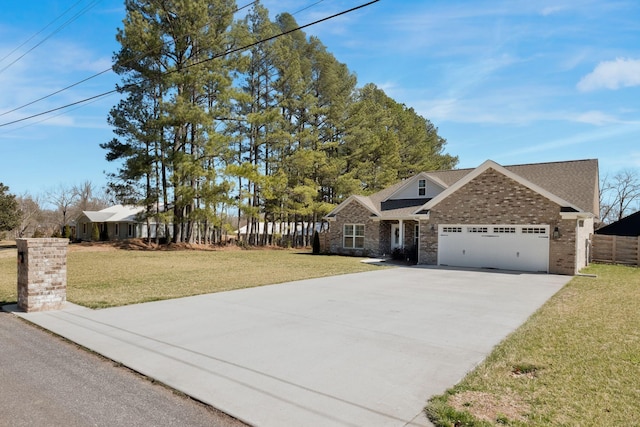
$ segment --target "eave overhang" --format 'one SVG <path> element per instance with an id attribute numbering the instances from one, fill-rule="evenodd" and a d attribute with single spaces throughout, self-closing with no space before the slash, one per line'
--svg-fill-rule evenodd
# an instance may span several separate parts
<path id="1" fill-rule="evenodd" d="M 493 169 L 498 172 L 541 195 L 565 209 L 580 212 L 579 208 L 563 199 L 553 194 L 539 186 L 512 172 L 492 160 L 487 160 L 470 173 L 429 201 L 418 210 L 416 212 L 423 210 L 429 210 L 484 172 L 489 169 Z"/>

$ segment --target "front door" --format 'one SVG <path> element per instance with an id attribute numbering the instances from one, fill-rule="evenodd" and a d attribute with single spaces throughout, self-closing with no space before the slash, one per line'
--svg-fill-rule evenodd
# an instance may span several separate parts
<path id="1" fill-rule="evenodd" d="M 399 224 L 391 224 L 391 250 L 400 249 L 402 245 L 401 246 L 400 231 Z"/>

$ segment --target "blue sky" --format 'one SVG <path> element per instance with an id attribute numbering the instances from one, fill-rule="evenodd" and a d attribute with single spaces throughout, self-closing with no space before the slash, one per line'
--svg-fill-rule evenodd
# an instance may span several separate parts
<path id="1" fill-rule="evenodd" d="M 599 158 L 601 176 L 640 166 L 640 3 L 636 0 L 534 0 L 526 2 L 498 1 L 382 0 L 363 9 L 306 29 L 307 34 L 317 35 L 336 57 L 357 74 L 359 87 L 371 81 L 396 100 L 411 107 L 438 126 L 440 135 L 447 140 L 446 152 L 460 157 L 459 168 L 476 167 L 488 158 L 504 165 L 589 158 Z M 0 63 L 0 114 L 47 95 L 110 67 L 112 52 L 119 48 L 114 36 L 125 14 L 122 0 L 51 0 L 40 2 L 3 0 L 0 22 L 0 59 L 7 55 L 73 5 L 74 9 Z M 100 187 L 106 183 L 104 171 L 115 171 L 117 165 L 106 162 L 100 144 L 114 137 L 106 121 L 109 109 L 117 102 L 117 95 L 8 126 L 2 124 L 111 90 L 119 79 L 110 71 L 76 87 L 19 110 L 0 116 L 0 179 L 14 194 L 40 194 L 59 185 L 69 186 L 88 180 Z M 366 2 L 348 0 L 262 0 L 272 15 L 306 9 L 294 15 L 301 25 Z M 7 69 L 8 65 L 85 7 L 86 11 Z"/>

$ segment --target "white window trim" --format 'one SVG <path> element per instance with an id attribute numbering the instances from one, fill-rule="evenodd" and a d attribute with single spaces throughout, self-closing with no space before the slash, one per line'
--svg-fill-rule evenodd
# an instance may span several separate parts
<path id="1" fill-rule="evenodd" d="M 343 248 L 348 249 L 364 249 L 365 225 L 356 223 L 343 224 Z M 356 246 L 356 238 L 361 237 L 363 242 L 362 246 Z M 346 241 L 349 237 L 353 239 L 353 246 L 346 246 Z M 347 226 L 351 226 L 353 230 L 353 234 L 347 234 L 346 230 Z M 359 235 L 355 232 L 358 226 L 362 226 L 362 235 Z"/>
<path id="2" fill-rule="evenodd" d="M 426 196 L 426 192 L 427 188 L 426 179 L 421 179 L 419 180 L 418 181 L 418 195 L 419 197 L 423 197 Z"/>

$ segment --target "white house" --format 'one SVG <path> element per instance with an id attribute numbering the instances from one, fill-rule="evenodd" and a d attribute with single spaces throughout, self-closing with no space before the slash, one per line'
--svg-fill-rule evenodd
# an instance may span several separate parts
<path id="1" fill-rule="evenodd" d="M 120 240 L 132 238 L 148 238 L 165 237 L 165 225 L 156 223 L 153 218 L 149 218 L 149 229 L 147 226 L 147 220 L 143 218 L 144 207 L 127 205 L 116 205 L 97 211 L 83 211 L 81 215 L 76 222 L 76 237 L 78 240 L 89 241 L 93 240 L 92 237 L 94 225 L 97 227 L 100 234 L 100 240 Z"/>

